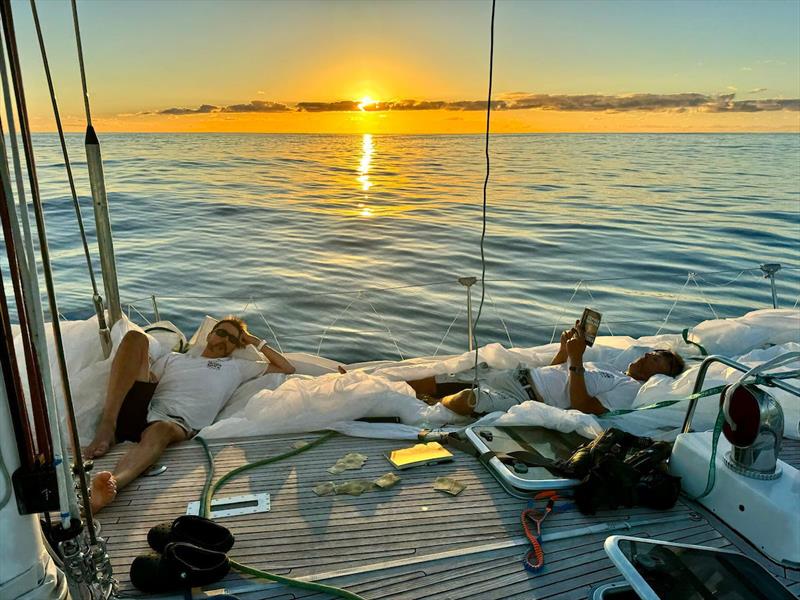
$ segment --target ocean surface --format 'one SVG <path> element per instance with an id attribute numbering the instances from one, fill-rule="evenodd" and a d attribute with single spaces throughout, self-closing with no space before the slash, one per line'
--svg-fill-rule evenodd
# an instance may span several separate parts
<path id="1" fill-rule="evenodd" d="M 155 319 L 151 297 L 155 293 L 161 318 L 173 321 L 190 335 L 203 315 L 244 315 L 254 332 L 288 351 L 305 351 L 349 362 L 461 352 L 467 348 L 466 290 L 456 279 L 481 275 L 482 188 L 485 171 L 482 136 L 100 134 L 122 297 L 134 320 Z M 797 306 L 800 284 L 800 136 L 792 134 L 680 135 L 562 135 L 493 135 L 487 212 L 485 299 L 477 330 L 478 341 L 528 346 L 545 343 L 589 306 L 603 313 L 602 333 L 638 335 L 677 331 L 714 316 L 729 317 L 772 305 L 770 287 L 758 267 L 762 262 L 782 263 L 777 287 L 781 307 Z M 68 319 L 93 315 L 90 285 L 58 140 L 54 134 L 37 134 L 34 141 L 60 310 Z M 99 271 L 82 135 L 70 135 L 68 142 L 95 267 Z M 482 286 L 472 287 L 473 307 L 477 315 Z"/>

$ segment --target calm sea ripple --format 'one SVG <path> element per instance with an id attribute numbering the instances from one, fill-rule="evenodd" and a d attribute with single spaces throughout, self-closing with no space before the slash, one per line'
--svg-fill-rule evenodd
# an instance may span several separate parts
<path id="1" fill-rule="evenodd" d="M 136 318 L 154 319 L 150 295 L 157 295 L 160 314 L 191 333 L 203 315 L 235 313 L 245 316 L 257 334 L 278 342 L 284 351 L 305 351 L 349 361 L 461 352 L 466 346 L 466 289 L 457 282 L 458 276 L 480 276 L 481 207 L 484 164 L 482 136 L 406 136 L 121 134 L 101 136 L 122 297 Z M 524 347 L 547 342 L 588 304 L 603 313 L 604 333 L 639 335 L 657 332 L 674 306 L 664 330 L 672 332 L 713 316 L 733 316 L 772 304 L 769 286 L 757 266 L 765 261 L 782 263 L 777 284 L 782 307 L 796 305 L 800 288 L 800 136 L 794 135 L 499 135 L 492 138 L 486 241 L 486 294 L 478 329 L 479 344 L 495 341 Z M 91 291 L 56 135 L 37 134 L 35 144 L 61 313 L 74 318 L 91 316 Z M 69 146 L 96 269 L 98 264 L 82 135 L 70 135 Z M 472 291 L 476 312 L 481 294 L 478 284 Z"/>

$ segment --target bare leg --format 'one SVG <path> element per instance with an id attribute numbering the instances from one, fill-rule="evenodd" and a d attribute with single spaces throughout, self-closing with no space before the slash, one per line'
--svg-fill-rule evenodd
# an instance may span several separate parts
<path id="1" fill-rule="evenodd" d="M 445 397 L 441 399 L 441 403 L 447 408 L 457 414 L 464 416 L 471 416 L 475 408 L 476 398 L 472 389 L 464 389 L 464 390 Z"/>
<path id="2" fill-rule="evenodd" d="M 147 336 L 139 332 L 131 331 L 124 336 L 113 360 L 107 389 L 107 393 L 102 416 L 93 441 L 84 451 L 84 455 L 88 458 L 96 458 L 104 455 L 114 443 L 114 434 L 118 413 L 126 395 L 136 380 L 147 382 L 150 378 L 148 354 L 149 345 Z"/>
<path id="3" fill-rule="evenodd" d="M 92 512 L 96 513 L 114 500 L 118 491 L 126 486 L 148 468 L 159 458 L 166 447 L 170 444 L 186 440 L 187 435 L 184 429 L 174 423 L 165 421 L 156 421 L 148 426 L 142 434 L 141 441 L 130 449 L 120 460 L 112 472 L 104 471 L 95 475 L 92 481 L 92 492 L 91 496 Z"/>

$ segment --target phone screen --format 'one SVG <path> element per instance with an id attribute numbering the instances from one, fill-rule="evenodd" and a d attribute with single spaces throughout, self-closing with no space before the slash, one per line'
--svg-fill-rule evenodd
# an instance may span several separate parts
<path id="1" fill-rule="evenodd" d="M 580 323 L 585 336 L 587 346 L 592 346 L 598 333 L 602 314 L 589 308 L 585 308 Z"/>

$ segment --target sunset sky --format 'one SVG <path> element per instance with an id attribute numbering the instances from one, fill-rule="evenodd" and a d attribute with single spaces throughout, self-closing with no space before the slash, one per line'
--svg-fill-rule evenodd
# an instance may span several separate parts
<path id="1" fill-rule="evenodd" d="M 355 1 L 283 2 L 233 1 L 127 2 L 78 0 L 93 118 L 98 131 L 199 131 L 381 133 L 466 133 L 483 131 L 488 70 L 490 1 Z M 611 131 L 800 131 L 800 4 L 797 0 L 727 1 L 497 1 L 493 132 Z M 63 118 L 70 131 L 81 131 L 85 125 L 70 5 L 67 0 L 39 0 L 38 6 Z M 13 3 L 32 126 L 37 131 L 55 130 L 29 5 L 27 0 Z"/>

